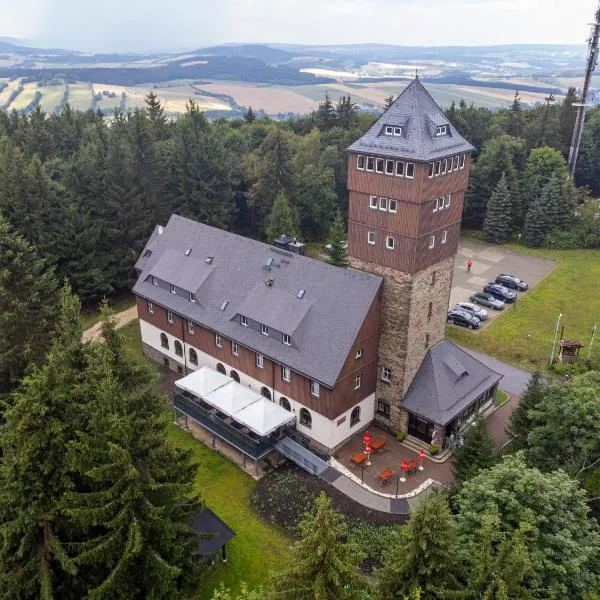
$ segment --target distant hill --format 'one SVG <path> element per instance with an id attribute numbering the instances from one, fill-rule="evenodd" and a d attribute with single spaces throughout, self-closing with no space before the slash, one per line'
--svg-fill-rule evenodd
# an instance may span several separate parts
<path id="1" fill-rule="evenodd" d="M 233 45 L 223 45 L 204 48 L 194 51 L 201 55 L 235 57 L 240 57 L 255 58 L 263 61 L 268 64 L 275 64 L 287 61 L 295 55 L 294 53 L 275 48 L 273 46 L 262 44 L 237 44 Z"/>

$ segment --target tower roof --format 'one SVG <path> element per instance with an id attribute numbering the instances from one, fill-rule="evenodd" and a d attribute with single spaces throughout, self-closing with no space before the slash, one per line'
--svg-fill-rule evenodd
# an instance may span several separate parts
<path id="1" fill-rule="evenodd" d="M 475 150 L 474 146 L 461 136 L 425 88 L 417 76 L 405 89 L 384 113 L 364 135 L 348 147 L 347 151 L 425 162 L 457 154 L 469 153 Z"/>

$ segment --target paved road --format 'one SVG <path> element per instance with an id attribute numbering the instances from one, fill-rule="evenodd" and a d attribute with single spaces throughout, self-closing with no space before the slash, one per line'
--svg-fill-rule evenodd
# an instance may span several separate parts
<path id="1" fill-rule="evenodd" d="M 513 395 L 520 396 L 525 389 L 531 376 L 529 372 L 519 369 L 490 356 L 470 349 L 462 346 L 459 346 L 466 352 L 478 360 L 491 369 L 504 376 L 500 383 L 500 388 Z"/>

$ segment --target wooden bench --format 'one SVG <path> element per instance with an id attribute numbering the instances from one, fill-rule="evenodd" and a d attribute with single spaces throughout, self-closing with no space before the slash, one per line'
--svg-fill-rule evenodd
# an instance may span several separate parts
<path id="1" fill-rule="evenodd" d="M 371 442 L 370 446 L 374 452 L 378 452 L 380 450 L 386 445 L 386 441 L 382 439 L 375 439 L 375 440 Z"/>
<path id="2" fill-rule="evenodd" d="M 358 465 L 362 464 L 366 459 L 366 454 L 365 456 L 364 452 L 361 452 L 356 454 L 351 458 L 351 462 Z"/>
<path id="3" fill-rule="evenodd" d="M 394 474 L 392 470 L 388 468 L 386 468 L 377 475 L 377 477 L 382 485 L 384 485 L 392 478 L 393 474 Z"/>

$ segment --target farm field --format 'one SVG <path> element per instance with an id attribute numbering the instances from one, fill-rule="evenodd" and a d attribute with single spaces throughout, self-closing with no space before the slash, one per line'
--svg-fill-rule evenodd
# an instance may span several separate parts
<path id="1" fill-rule="evenodd" d="M 76 84 L 69 84 L 69 91 L 68 104 L 74 109 L 84 111 L 91 107 L 92 97 L 92 92 L 88 83 L 78 83 Z"/>
<path id="2" fill-rule="evenodd" d="M 4 80 L 8 85 L 0 94 L 0 106 L 4 104 L 8 99 L 13 91 L 18 87 L 20 83 L 20 79 L 16 79 L 12 81 L 8 81 Z"/>
<path id="3" fill-rule="evenodd" d="M 61 102 L 64 93 L 65 87 L 64 85 L 58 85 L 54 86 L 46 86 L 38 88 L 42 94 L 42 98 L 40 100 L 40 105 L 43 110 L 48 113 L 54 112 Z"/>
<path id="4" fill-rule="evenodd" d="M 15 98 L 9 107 L 9 110 L 14 110 L 12 109 L 20 110 L 24 109 L 30 104 L 33 99 L 36 92 L 42 90 L 38 87 L 37 82 L 33 82 L 24 84 L 24 88 L 22 92 Z"/>
<path id="5" fill-rule="evenodd" d="M 202 111 L 216 110 L 230 110 L 231 106 L 225 101 L 205 96 L 200 96 L 195 94 L 196 90 L 200 90 L 201 86 L 194 86 L 189 82 L 184 82 L 178 81 L 171 85 L 160 87 L 152 90 L 159 98 L 164 105 L 165 109 L 168 113 L 175 114 L 181 113 L 185 111 L 185 107 L 191 97 L 199 106 Z M 151 88 L 143 86 L 139 86 L 145 95 L 149 92 Z"/>

